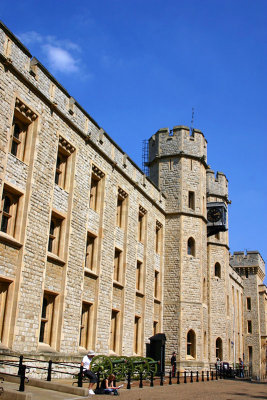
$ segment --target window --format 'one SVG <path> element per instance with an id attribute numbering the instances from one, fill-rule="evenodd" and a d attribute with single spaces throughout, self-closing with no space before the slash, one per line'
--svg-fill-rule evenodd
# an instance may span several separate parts
<path id="1" fill-rule="evenodd" d="M 216 263 L 214 268 L 214 272 L 215 276 L 221 278 L 221 267 L 219 263 Z"/>
<path id="2" fill-rule="evenodd" d="M 117 226 L 123 229 L 125 225 L 126 221 L 126 203 L 127 193 L 120 188 L 118 189 L 117 206 L 117 218 L 116 222 Z"/>
<path id="3" fill-rule="evenodd" d="M 154 284 L 154 296 L 155 298 L 159 298 L 159 272 L 157 271 L 155 271 Z"/>
<path id="4" fill-rule="evenodd" d="M 155 249 L 157 254 L 159 254 L 161 251 L 162 232 L 162 224 L 158 221 L 156 221 L 156 244 Z"/>
<path id="5" fill-rule="evenodd" d="M 66 173 L 67 157 L 62 154 L 59 149 L 57 157 L 56 169 L 55 180 L 56 185 L 57 184 L 64 189 L 65 187 Z"/>
<path id="6" fill-rule="evenodd" d="M 19 201 L 20 195 L 14 193 L 10 191 L 5 187 L 3 192 L 2 201 L 1 225 L 1 231 L 8 234 L 13 237 L 17 236 L 16 233 L 16 224 L 18 212 Z"/>
<path id="7" fill-rule="evenodd" d="M 187 254 L 193 256 L 194 258 L 195 254 L 195 240 L 191 237 L 188 239 Z"/>
<path id="8" fill-rule="evenodd" d="M 110 340 L 110 350 L 117 352 L 118 348 L 118 325 L 119 311 L 115 310 L 112 310 L 111 317 L 111 321 Z"/>
<path id="9" fill-rule="evenodd" d="M 58 217 L 56 214 L 52 213 L 52 217 L 51 218 L 49 234 L 48 247 L 48 251 L 59 256 L 60 252 L 60 242 L 62 234 L 62 225 L 63 219 Z"/>
<path id="10" fill-rule="evenodd" d="M 146 210 L 141 206 L 139 206 L 138 223 L 138 241 L 142 243 L 144 242 L 144 238 L 145 222 L 145 218 Z"/>
<path id="11" fill-rule="evenodd" d="M 88 232 L 87 237 L 86 247 L 85 264 L 85 268 L 92 270 L 96 270 L 95 262 L 96 260 L 96 237 L 92 235 Z"/>
<path id="12" fill-rule="evenodd" d="M 221 361 L 223 358 L 223 353 L 222 344 L 222 340 L 221 338 L 217 338 L 216 341 L 216 358 L 219 358 Z"/>
<path id="13" fill-rule="evenodd" d="M 246 269 L 245 272 L 245 277 L 248 278 L 248 269 Z"/>
<path id="14" fill-rule="evenodd" d="M 24 123 L 14 116 L 12 127 L 12 133 L 11 131 L 12 137 L 11 148 L 10 152 L 15 156 L 21 160 L 24 161 L 24 157 L 26 140 L 27 135 L 28 125 Z"/>
<path id="15" fill-rule="evenodd" d="M 90 208 L 95 211 L 99 212 L 101 205 L 101 200 L 102 202 L 101 195 L 101 186 L 102 178 L 104 177 L 104 173 L 98 169 L 95 165 L 92 165 L 91 187 L 90 192 Z"/>
<path id="16" fill-rule="evenodd" d="M 63 189 L 68 190 L 69 188 L 71 168 L 71 162 L 72 158 L 70 157 L 71 155 L 74 151 L 75 150 L 73 146 L 68 143 L 62 136 L 59 136 L 59 142 L 57 158 L 56 166 L 55 179 L 55 183 Z"/>
<path id="17" fill-rule="evenodd" d="M 246 304 L 248 312 L 249 311 L 251 310 L 251 298 L 249 297 L 246 298 Z"/>
<path id="18" fill-rule="evenodd" d="M 158 321 L 154 321 L 153 324 L 153 335 L 156 335 L 158 332 L 158 325 L 159 325 Z"/>
<path id="19" fill-rule="evenodd" d="M 3 342 L 4 330 L 6 314 L 6 310 L 8 294 L 8 290 L 9 288 L 10 282 L 2 281 L 0 281 L 0 341 Z"/>
<path id="20" fill-rule="evenodd" d="M 44 294 L 43 301 L 41 317 L 41 323 L 39 337 L 39 342 L 44 343 L 45 343 L 51 346 L 53 339 L 53 330 L 55 323 L 54 324 L 54 319 L 55 303 L 56 295 L 45 292 Z"/>
<path id="21" fill-rule="evenodd" d="M 90 322 L 91 316 L 92 304 L 87 303 L 83 301 L 82 306 L 81 320 L 80 335 L 80 341 L 79 345 L 84 348 L 89 349 L 91 345 L 90 341 L 91 337 L 89 336 L 90 334 Z"/>
<path id="22" fill-rule="evenodd" d="M 141 343 L 141 317 L 137 316 L 135 316 L 134 325 L 134 349 L 133 349 L 135 354 L 139 354 L 140 356 L 141 351 L 140 347 Z"/>
<path id="23" fill-rule="evenodd" d="M 141 291 L 142 291 L 143 287 L 142 283 L 143 275 L 143 270 L 142 272 L 143 267 L 141 262 L 139 261 L 137 261 L 136 268 L 136 290 Z"/>
<path id="24" fill-rule="evenodd" d="M 247 322 L 247 332 L 248 334 L 252 334 L 252 322 L 253 321 L 249 320 Z"/>
<path id="25" fill-rule="evenodd" d="M 193 210 L 195 210 L 195 193 L 191 191 L 189 191 L 188 194 L 188 207 Z"/>
<path id="26" fill-rule="evenodd" d="M 187 334 L 187 357 L 192 358 L 196 358 L 196 336 L 194 331 L 192 330 L 190 330 Z"/>
<path id="27" fill-rule="evenodd" d="M 120 282 L 122 277 L 121 278 L 122 268 L 122 254 L 121 250 L 115 249 L 114 260 L 114 272 L 113 279 L 119 282 Z"/>

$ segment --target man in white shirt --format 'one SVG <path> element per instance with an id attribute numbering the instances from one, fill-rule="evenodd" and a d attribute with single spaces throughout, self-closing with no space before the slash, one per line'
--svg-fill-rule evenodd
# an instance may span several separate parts
<path id="1" fill-rule="evenodd" d="M 93 395 L 95 394 L 93 390 L 92 389 L 95 383 L 97 383 L 97 376 L 91 370 L 91 363 L 95 353 L 93 350 L 91 350 L 86 354 L 88 355 L 84 356 L 82 362 L 81 361 L 81 366 L 83 366 L 83 372 L 84 376 L 88 377 L 90 381 L 89 386 L 89 394 Z"/>

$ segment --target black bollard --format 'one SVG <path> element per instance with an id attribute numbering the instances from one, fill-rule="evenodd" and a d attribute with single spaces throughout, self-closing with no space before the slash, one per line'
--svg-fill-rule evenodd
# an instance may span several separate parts
<path id="1" fill-rule="evenodd" d="M 178 370 L 177 375 L 177 384 L 180 384 L 180 373 Z"/>
<path id="2" fill-rule="evenodd" d="M 18 375 L 21 375 L 21 368 L 23 364 L 23 356 L 22 354 L 19 358 L 19 362 Z"/>
<path id="3" fill-rule="evenodd" d="M 190 383 L 193 383 L 193 373 L 191 370 L 190 377 Z"/>
<path id="4" fill-rule="evenodd" d="M 196 375 L 196 382 L 199 382 L 199 372 L 197 370 Z"/>
<path id="5" fill-rule="evenodd" d="M 214 377 L 214 373 L 212 369 L 211 374 L 211 379 L 212 381 Z"/>
<path id="6" fill-rule="evenodd" d="M 220 376 L 219 374 L 220 378 L 221 380 L 222 378 L 222 371 L 220 367 Z"/>
<path id="7" fill-rule="evenodd" d="M 209 371 L 207 371 L 207 381 L 209 381 Z"/>
<path id="8" fill-rule="evenodd" d="M 187 379 L 186 381 L 187 375 L 185 374 L 187 374 L 185 370 L 184 373 L 184 383 L 187 383 Z"/>
<path id="9" fill-rule="evenodd" d="M 163 386 L 164 382 L 163 384 L 163 379 L 164 375 L 162 370 L 160 373 L 160 386 Z"/>
<path id="10" fill-rule="evenodd" d="M 169 374 L 169 385 L 172 385 L 172 371 L 170 371 Z"/>
<path id="11" fill-rule="evenodd" d="M 82 387 L 83 385 L 83 366 L 80 366 L 80 372 L 78 374 L 78 387 Z"/>
<path id="12" fill-rule="evenodd" d="M 216 376 L 215 374 L 216 380 L 218 380 L 218 372 L 216 367 Z"/>
<path id="13" fill-rule="evenodd" d="M 151 371 L 150 387 L 153 387 L 154 385 L 154 378 L 153 371 Z"/>
<path id="14" fill-rule="evenodd" d="M 202 382 L 204 382 L 204 371 L 202 371 Z"/>
<path id="15" fill-rule="evenodd" d="M 48 364 L 48 368 L 47 381 L 51 381 L 52 364 L 52 360 L 49 360 Z"/>
<path id="16" fill-rule="evenodd" d="M 20 379 L 20 383 L 19 390 L 20 392 L 24 392 L 25 388 L 25 375 L 26 367 L 27 366 L 23 365 L 21 367 Z"/>
<path id="17" fill-rule="evenodd" d="M 139 388 L 143 388 L 143 379 L 142 370 L 140 373 L 140 377 Z"/>
<path id="18" fill-rule="evenodd" d="M 127 389 L 131 389 L 131 372 L 128 372 L 127 377 Z"/>

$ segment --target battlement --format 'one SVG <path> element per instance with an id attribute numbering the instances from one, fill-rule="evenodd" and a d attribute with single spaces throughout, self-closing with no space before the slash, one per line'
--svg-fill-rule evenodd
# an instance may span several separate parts
<path id="1" fill-rule="evenodd" d="M 230 257 L 230 265 L 234 268 L 250 268 L 248 267 L 255 268 L 255 267 L 259 268 L 260 276 L 265 276 L 265 263 L 260 253 L 256 249 L 256 251 L 238 252 L 234 252 Z"/>
<path id="2" fill-rule="evenodd" d="M 181 155 L 186 155 L 197 158 L 202 158 L 204 162 L 206 162 L 207 156 L 207 142 L 203 134 L 200 130 L 194 129 L 190 136 L 190 128 L 185 126 L 179 125 L 181 126 L 175 126 L 173 129 L 169 130 L 169 128 L 162 128 L 157 131 L 149 140 L 149 162 L 152 162 L 155 158 L 162 157 L 167 157 Z"/>
<path id="3" fill-rule="evenodd" d="M 10 30 L 0 21 L 0 65 L 6 72 L 11 71 L 17 76 L 41 99 L 40 104 L 45 104 L 51 109 L 51 113 L 56 113 L 70 125 L 85 141 L 98 149 L 115 167 L 119 169 L 131 179 L 134 183 L 137 186 L 158 204 L 163 209 L 165 200 L 158 188 L 149 180 L 143 172 L 130 158 L 97 123 L 68 92 L 30 52 Z M 27 103 L 29 99 L 23 99 Z"/>
<path id="4" fill-rule="evenodd" d="M 219 197 L 224 197 L 228 200 L 228 181 L 225 175 L 221 172 L 217 172 L 215 177 L 215 174 L 213 170 L 209 169 L 206 170 L 207 188 L 207 194 L 214 197 L 218 196 Z"/>

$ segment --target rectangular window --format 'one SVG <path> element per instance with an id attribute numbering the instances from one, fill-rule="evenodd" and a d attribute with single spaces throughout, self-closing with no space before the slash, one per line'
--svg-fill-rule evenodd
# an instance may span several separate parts
<path id="1" fill-rule="evenodd" d="M 122 276 L 122 251 L 118 249 L 115 249 L 114 260 L 114 272 L 113 279 L 118 282 L 121 282 Z"/>
<path id="2" fill-rule="evenodd" d="M 1 231 L 10 235 L 11 236 L 16 237 L 17 235 L 16 225 L 18 212 L 20 195 L 15 193 L 10 190 L 5 186 L 3 191 L 2 200 L 1 211 L 2 211 L 0 215 L 1 221 Z"/>
<path id="3" fill-rule="evenodd" d="M 97 212 L 99 212 L 101 208 L 102 196 L 102 185 L 104 174 L 99 168 L 92 164 L 91 188 L 90 191 L 90 204 L 89 204 L 91 209 Z"/>
<path id="4" fill-rule="evenodd" d="M 251 309 L 251 299 L 252 298 L 248 297 L 246 299 L 247 310 L 250 311 Z"/>
<path id="5" fill-rule="evenodd" d="M 119 196 L 118 195 L 117 202 L 117 226 L 121 228 L 122 227 L 123 211 L 123 199 Z"/>
<path id="6" fill-rule="evenodd" d="M 158 324 L 159 326 L 158 321 L 154 321 L 153 324 L 153 335 L 156 335 L 158 332 Z"/>
<path id="7" fill-rule="evenodd" d="M 48 246 L 48 251 L 59 256 L 60 254 L 60 243 L 62 236 L 62 227 L 63 219 L 58 217 L 55 213 L 52 213 L 50 225 L 49 235 Z"/>
<path id="8" fill-rule="evenodd" d="M 145 218 L 146 210 L 141 206 L 139 206 L 138 223 L 138 241 L 142 243 L 144 242 L 145 230 Z"/>
<path id="9" fill-rule="evenodd" d="M 159 272 L 157 271 L 155 271 L 154 282 L 154 296 L 155 298 L 159 298 Z"/>
<path id="10" fill-rule="evenodd" d="M 252 332 L 252 322 L 253 321 L 249 320 L 247 322 L 247 333 L 251 334 Z"/>
<path id="11" fill-rule="evenodd" d="M 0 282 L 0 342 L 3 342 L 3 338 L 5 322 L 6 314 L 6 308 L 8 295 L 8 291 L 10 283 L 11 282 L 1 281 Z"/>
<path id="12" fill-rule="evenodd" d="M 135 316 L 134 325 L 134 349 L 133 349 L 135 354 L 139 354 L 140 356 L 140 343 L 141 325 L 141 318 L 137 316 Z"/>
<path id="13" fill-rule="evenodd" d="M 96 270 L 96 264 L 95 266 L 96 260 L 96 237 L 88 233 L 87 236 L 86 248 L 85 263 L 85 268 L 92 270 Z"/>
<path id="14" fill-rule="evenodd" d="M 25 147 L 27 135 L 28 127 L 28 125 L 20 120 L 15 116 L 14 116 L 11 133 L 12 137 L 11 148 L 10 152 L 16 157 L 20 159 L 22 161 L 24 161 Z"/>
<path id="15" fill-rule="evenodd" d="M 90 325 L 91 317 L 92 311 L 91 313 L 92 308 L 92 304 L 87 303 L 83 301 L 82 306 L 81 322 L 80 333 L 80 341 L 79 345 L 85 349 L 89 349 L 91 345 Z"/>
<path id="16" fill-rule="evenodd" d="M 74 151 L 75 150 L 73 146 L 69 143 L 61 136 L 59 136 L 59 143 L 57 157 L 55 177 L 55 183 L 63 189 L 65 190 L 69 190 L 70 183 L 71 165 L 72 158 L 71 155 Z"/>
<path id="17" fill-rule="evenodd" d="M 193 210 L 195 209 L 195 193 L 191 191 L 189 191 L 188 194 L 188 207 Z"/>
<path id="18" fill-rule="evenodd" d="M 111 321 L 110 340 L 110 350 L 117 352 L 118 348 L 118 336 L 119 318 L 119 311 L 115 310 L 112 310 L 111 317 Z"/>
<path id="19" fill-rule="evenodd" d="M 41 318 L 41 323 L 39 337 L 39 342 L 47 344 L 51 346 L 53 338 L 53 331 L 55 328 L 54 315 L 55 317 L 55 303 L 56 295 L 45 292 L 44 292 L 42 309 Z"/>
<path id="20" fill-rule="evenodd" d="M 155 247 L 156 247 L 155 249 L 157 254 L 160 254 L 161 250 L 162 233 L 162 224 L 158 221 L 156 221 L 156 238 L 155 242 L 156 240 Z"/>
<path id="21" fill-rule="evenodd" d="M 139 261 L 137 261 L 136 268 L 136 290 L 141 291 L 142 291 L 143 287 L 142 282 L 143 274 L 142 267 L 142 263 Z"/>

